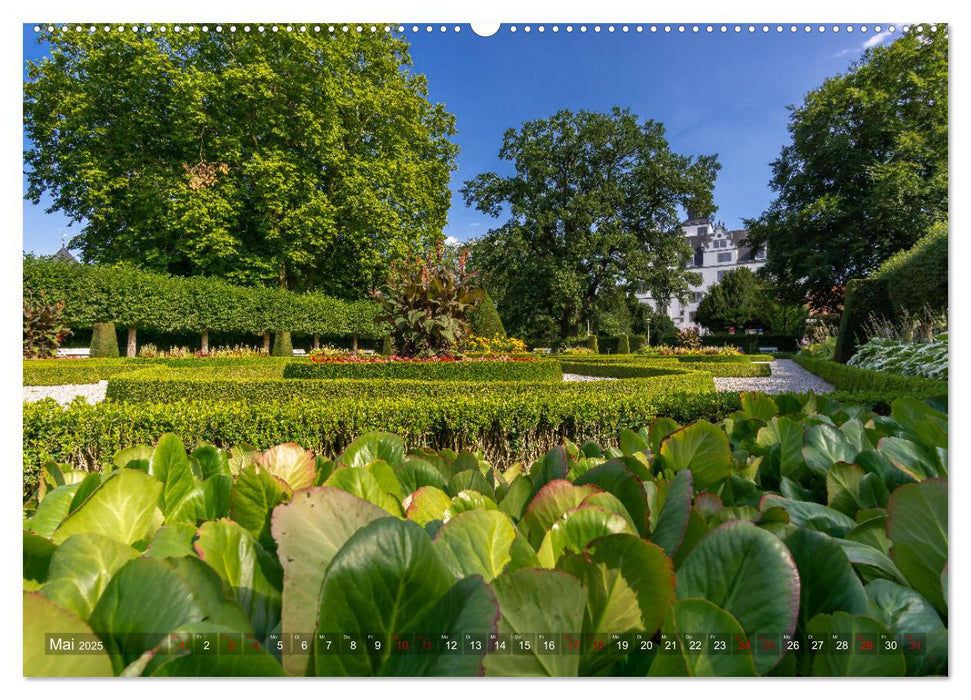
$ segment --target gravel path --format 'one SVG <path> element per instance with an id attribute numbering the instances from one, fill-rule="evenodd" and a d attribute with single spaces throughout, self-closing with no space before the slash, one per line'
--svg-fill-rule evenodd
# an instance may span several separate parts
<path id="1" fill-rule="evenodd" d="M 563 382 L 580 382 L 603 381 L 616 381 L 618 378 L 606 377 L 596 377 L 567 373 L 563 373 L 562 378 Z"/>
<path id="2" fill-rule="evenodd" d="M 810 390 L 820 393 L 834 390 L 832 386 L 790 360 L 777 360 L 770 363 L 772 377 L 714 377 L 716 391 L 759 391 L 771 394 L 787 392 L 806 392 Z M 89 403 L 96 403 L 104 400 L 108 381 L 102 381 L 95 384 L 46 386 L 23 386 L 23 402 L 37 401 L 48 397 L 53 398 L 63 405 L 68 403 L 78 396 L 84 397 Z M 563 373 L 563 382 L 617 381 L 617 378 L 595 377 L 575 374 Z"/>
<path id="3" fill-rule="evenodd" d="M 806 370 L 791 360 L 781 359 L 770 363 L 772 375 L 768 377 L 714 377 L 716 391 L 757 391 L 769 394 L 775 394 L 789 392 L 807 392 L 811 390 L 817 393 L 829 392 L 835 390 L 831 385 L 819 377 Z"/>
<path id="4" fill-rule="evenodd" d="M 77 396 L 84 397 L 89 403 L 93 404 L 104 400 L 107 386 L 107 380 L 92 384 L 41 386 L 23 386 L 23 402 L 30 402 L 36 401 L 46 398 L 53 398 L 63 405 L 70 403 Z"/>

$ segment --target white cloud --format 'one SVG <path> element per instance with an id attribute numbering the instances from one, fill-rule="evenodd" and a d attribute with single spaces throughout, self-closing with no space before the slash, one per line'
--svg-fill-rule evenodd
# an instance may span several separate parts
<path id="1" fill-rule="evenodd" d="M 447 236 L 445 240 L 445 244 L 451 246 L 458 246 L 460 243 L 458 239 L 453 236 Z"/>
<path id="2" fill-rule="evenodd" d="M 872 36 L 865 41 L 862 47 L 865 50 L 881 44 L 892 34 L 888 29 Z"/>

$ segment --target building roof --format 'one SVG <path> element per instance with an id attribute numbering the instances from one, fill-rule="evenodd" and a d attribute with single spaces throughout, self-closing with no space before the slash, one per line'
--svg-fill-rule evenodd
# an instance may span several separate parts
<path id="1" fill-rule="evenodd" d="M 74 263 L 78 262 L 76 258 L 70 252 L 63 243 L 61 247 L 52 257 L 52 259 L 59 262 Z"/>

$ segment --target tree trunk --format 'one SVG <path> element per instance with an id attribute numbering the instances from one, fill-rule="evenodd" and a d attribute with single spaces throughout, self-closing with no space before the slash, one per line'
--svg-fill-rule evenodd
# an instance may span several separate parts
<path id="1" fill-rule="evenodd" d="M 126 353 L 127 357 L 136 357 L 137 353 L 137 330 L 135 326 L 129 326 L 128 329 L 127 348 Z"/>
<path id="2" fill-rule="evenodd" d="M 352 337 L 352 353 L 356 355 L 357 353 L 358 355 L 358 336 L 359 335 L 355 334 Z"/>
<path id="3" fill-rule="evenodd" d="M 315 333 L 313 336 L 313 349 L 318 350 L 320 349 L 320 335 Z"/>
<path id="4" fill-rule="evenodd" d="M 201 334 L 201 352 L 206 355 L 209 351 L 209 334 L 208 330 L 203 330 Z"/>
<path id="5" fill-rule="evenodd" d="M 270 351 L 271 343 L 271 336 L 269 331 L 263 333 L 263 350 L 265 354 L 269 355 Z"/>

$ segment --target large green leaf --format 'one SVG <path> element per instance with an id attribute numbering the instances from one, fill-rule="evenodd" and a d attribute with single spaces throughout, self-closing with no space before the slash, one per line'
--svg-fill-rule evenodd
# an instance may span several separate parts
<path id="1" fill-rule="evenodd" d="M 23 579 L 39 583 L 45 582 L 48 578 L 51 560 L 56 549 L 55 545 L 48 539 L 24 530 L 22 538 L 23 546 Z"/>
<path id="2" fill-rule="evenodd" d="M 453 500 L 444 491 L 432 486 L 425 486 L 420 488 L 411 495 L 410 501 L 407 505 L 406 518 L 423 526 L 431 521 L 444 520 Z"/>
<path id="3" fill-rule="evenodd" d="M 588 592 L 583 630 L 585 634 L 623 633 L 634 630 L 653 635 L 660 627 L 667 609 L 674 601 L 675 578 L 671 562 L 659 547 L 630 534 L 611 534 L 593 541 L 582 555 L 564 558 L 564 569 L 580 577 Z"/>
<path id="4" fill-rule="evenodd" d="M 542 487 L 530 503 L 522 517 L 520 528 L 526 535 L 533 546 L 538 547 L 549 529 L 565 512 L 579 506 L 586 497 L 601 490 L 596 485 L 575 486 L 565 479 L 558 479 L 548 483 Z"/>
<path id="5" fill-rule="evenodd" d="M 39 504 L 33 515 L 26 523 L 29 530 L 42 538 L 49 539 L 55 531 L 67 517 L 75 493 L 79 487 L 79 483 L 60 486 L 50 491 Z"/>
<path id="6" fill-rule="evenodd" d="M 674 557 L 684 538 L 691 510 L 691 505 L 693 490 L 692 474 L 690 470 L 682 470 L 676 474 L 668 489 L 667 495 L 661 508 L 657 523 L 651 535 L 651 540 L 663 549 L 669 557 Z"/>
<path id="7" fill-rule="evenodd" d="M 195 548 L 200 558 L 213 568 L 233 590 L 237 601 L 249 618 L 256 633 L 263 639 L 281 621 L 281 593 L 271 582 L 272 575 L 265 571 L 266 562 L 261 560 L 260 545 L 249 531 L 230 521 L 208 521 L 199 528 Z"/>
<path id="8" fill-rule="evenodd" d="M 645 538 L 649 532 L 650 515 L 647 497 L 643 482 L 636 476 L 619 460 L 611 460 L 589 470 L 576 479 L 574 486 L 593 485 L 612 494 L 623 504 L 636 526 L 638 533 Z"/>
<path id="9" fill-rule="evenodd" d="M 285 483 L 294 491 L 312 486 L 314 482 L 314 470 L 315 462 L 313 452 L 307 450 L 293 442 L 274 446 L 262 454 L 257 461 L 258 466 Z"/>
<path id="10" fill-rule="evenodd" d="M 333 675 L 348 676 L 379 675 L 392 652 L 392 635 L 419 632 L 418 626 L 453 584 L 455 578 L 437 554 L 427 534 L 415 523 L 384 517 L 367 525 L 354 534 L 334 557 L 327 569 L 321 590 L 317 627 L 319 633 L 370 635 L 381 646 L 375 653 L 362 655 L 337 655 L 325 653 L 319 646 L 314 649 L 314 670 L 317 675 Z"/>
<path id="11" fill-rule="evenodd" d="M 674 636 L 680 641 L 676 653 L 660 653 L 655 656 L 650 671 L 650 676 L 732 677 L 756 675 L 755 661 L 751 651 L 716 652 L 711 649 L 706 634 L 715 632 L 722 635 L 730 635 L 731 640 L 744 635 L 744 629 L 729 613 L 707 600 L 689 598 L 679 600 L 668 609 L 662 632 Z M 701 649 L 690 649 L 690 642 L 701 641 Z"/>
<path id="12" fill-rule="evenodd" d="M 489 497 L 477 491 L 469 490 L 463 490 L 458 492 L 454 498 L 452 498 L 448 509 L 444 512 L 444 520 L 447 521 L 457 515 L 468 511 L 477 510 L 498 510 L 497 504 Z"/>
<path id="13" fill-rule="evenodd" d="M 809 469 L 818 475 L 824 475 L 832 465 L 838 462 L 852 463 L 858 452 L 847 438 L 839 429 L 827 424 L 819 424 L 807 427 L 804 431 L 804 446 L 802 451 L 803 457 Z"/>
<path id="14" fill-rule="evenodd" d="M 756 392 L 744 392 L 740 394 L 741 404 L 741 415 L 747 419 L 753 419 L 761 421 L 768 421 L 778 415 L 779 409 L 775 402 L 769 396 Z"/>
<path id="15" fill-rule="evenodd" d="M 538 569 L 523 569 L 497 577 L 492 583 L 500 608 L 499 632 L 506 634 L 524 634 L 532 637 L 538 632 L 551 632 L 578 636 L 581 632 L 586 599 L 586 592 L 580 581 L 573 575 L 559 571 Z M 485 660 L 486 674 L 492 676 L 576 676 L 579 665 L 579 655 L 561 653 L 558 648 L 554 654 L 542 653 L 533 637 L 531 648 L 524 653 L 488 654 Z"/>
<path id="16" fill-rule="evenodd" d="M 515 521 L 519 522 L 523 516 L 528 505 L 533 492 L 532 483 L 528 477 L 523 475 L 518 475 L 513 479 L 505 493 L 501 497 L 499 504 L 499 509 L 508 515 Z M 497 496 L 501 495 L 497 491 Z"/>
<path id="17" fill-rule="evenodd" d="M 906 579 L 887 554 L 878 548 L 862 542 L 848 539 L 835 539 L 842 549 L 851 563 L 873 573 L 870 577 L 878 577 L 885 578 L 906 584 Z"/>
<path id="18" fill-rule="evenodd" d="M 140 445 L 118 451 L 113 457 L 112 463 L 114 468 L 121 469 L 127 468 L 140 470 L 149 473 L 150 469 L 151 459 L 154 449 L 151 445 Z"/>
<path id="19" fill-rule="evenodd" d="M 118 470 L 109 475 L 98 489 L 72 514 L 55 531 L 52 538 L 55 543 L 61 543 L 73 534 L 86 533 L 102 534 L 128 544 L 147 538 L 161 526 L 162 517 L 156 505 L 162 486 L 157 480 L 139 470 Z"/>
<path id="20" fill-rule="evenodd" d="M 426 639 L 433 640 L 440 645 L 443 636 L 448 635 L 453 639 L 462 637 L 466 634 L 490 635 L 497 632 L 500 613 L 495 594 L 477 574 L 457 581 L 417 626 Z M 466 648 L 462 654 L 443 652 L 393 655 L 381 670 L 381 674 L 389 676 L 480 676 L 484 674 L 484 659 L 488 649 L 484 644 L 480 652 L 474 652 Z"/>
<path id="21" fill-rule="evenodd" d="M 89 619 L 90 625 L 103 641 L 117 673 L 148 650 L 159 644 L 165 635 L 188 623 L 209 620 L 221 624 L 227 624 L 240 632 L 253 632 L 244 614 L 228 597 L 228 593 L 218 575 L 204 563 L 192 557 L 171 559 L 139 558 L 130 560 L 119 569 L 108 583 Z"/>
<path id="22" fill-rule="evenodd" d="M 253 534 L 261 543 L 268 544 L 270 540 L 270 517 L 275 507 L 287 499 L 287 492 L 283 483 L 267 471 L 251 464 L 241 471 L 233 484 L 230 495 L 230 517 Z"/>
<path id="23" fill-rule="evenodd" d="M 126 562 L 138 556 L 138 551 L 128 545 L 106 536 L 93 533 L 83 533 L 71 536 L 60 545 L 52 558 L 49 578 L 41 590 L 47 598 L 84 619 L 88 618 L 111 578 Z"/>
<path id="24" fill-rule="evenodd" d="M 839 610 L 855 614 L 866 614 L 867 599 L 863 586 L 839 543 L 828 535 L 803 528 L 795 528 L 785 538 L 785 542 L 798 568 L 800 589 L 799 626 L 803 630 L 808 620 L 820 613 L 831 613 Z"/>
<path id="25" fill-rule="evenodd" d="M 713 487 L 731 474 L 732 460 L 731 449 L 727 435 L 719 428 L 706 421 L 700 420 L 666 437 L 661 444 L 660 455 L 663 459 L 665 467 L 677 471 L 687 469 L 692 472 L 696 489 L 701 490 Z"/>
<path id="26" fill-rule="evenodd" d="M 401 467 L 397 470 L 396 475 L 405 496 L 414 492 L 424 486 L 433 486 L 444 491 L 446 482 L 440 471 L 432 464 L 417 457 L 409 457 Z"/>
<path id="27" fill-rule="evenodd" d="M 929 479 L 919 483 L 898 487 L 891 496 L 888 506 L 887 532 L 892 542 L 892 557 L 897 566 L 914 589 L 927 598 L 939 612 L 946 615 L 947 603 L 941 586 L 941 575 L 948 558 L 948 483 L 946 479 Z"/>
<path id="28" fill-rule="evenodd" d="M 163 486 L 159 506 L 167 522 L 181 521 L 194 524 L 198 520 L 206 517 L 206 499 L 201 483 L 193 472 L 182 440 L 174 434 L 168 433 L 161 437 L 152 455 L 150 469 L 152 474 Z"/>
<path id="29" fill-rule="evenodd" d="M 892 403 L 891 410 L 892 416 L 907 432 L 912 434 L 922 442 L 932 447 L 948 448 L 948 417 L 945 413 L 935 410 L 926 403 L 918 399 L 910 397 L 902 397 L 897 399 Z"/>
<path id="30" fill-rule="evenodd" d="M 282 631 L 286 634 L 308 632 L 307 626 L 316 618 L 319 607 L 319 596 L 325 572 L 332 559 L 354 533 L 372 521 L 389 517 L 388 513 L 372 504 L 336 488 L 323 486 L 297 492 L 291 502 L 277 507 L 272 515 L 272 534 L 277 544 L 277 553 L 284 570 L 282 609 Z M 307 656 L 287 655 L 283 659 L 284 667 L 290 675 L 301 674 L 307 669 Z"/>
<path id="31" fill-rule="evenodd" d="M 727 523 L 712 531 L 695 547 L 678 570 L 676 591 L 678 599 L 703 598 L 722 608 L 734 617 L 748 634 L 790 634 L 795 630 L 799 605 L 800 583 L 796 565 L 786 547 L 773 535 L 747 522 L 736 521 Z M 780 655 L 761 654 L 756 657 L 756 667 L 760 674 L 768 671 L 778 662 Z"/>
<path id="32" fill-rule="evenodd" d="M 457 515 L 447 522 L 438 532 L 434 540 L 434 545 L 441 558 L 458 579 L 479 573 L 487 583 L 500 574 L 512 559 L 512 549 L 517 533 L 512 523 L 506 515 L 497 510 L 472 510 Z"/>
<path id="33" fill-rule="evenodd" d="M 778 460 L 779 468 L 779 476 L 797 480 L 803 477 L 807 470 L 802 454 L 803 438 L 803 429 L 798 423 L 787 417 L 773 417 L 765 426 L 758 431 L 756 441 L 757 446 L 766 454 L 771 454 L 774 459 Z"/>
<path id="34" fill-rule="evenodd" d="M 338 488 L 374 504 L 391 514 L 400 517 L 404 516 L 400 502 L 383 488 L 376 478 L 365 467 L 344 467 L 336 470 L 326 481 L 324 485 Z"/>
<path id="35" fill-rule="evenodd" d="M 632 532 L 629 522 L 622 517 L 595 506 L 586 505 L 568 511 L 556 522 L 552 525 L 537 553 L 541 564 L 547 568 L 554 568 L 557 562 L 564 552 L 581 553 L 593 540 L 612 534 Z"/>
<path id="36" fill-rule="evenodd" d="M 867 584 L 866 589 L 869 616 L 886 626 L 890 631 L 899 636 L 907 633 L 922 634 L 945 629 L 945 625 L 929 601 L 914 590 L 902 585 L 883 579 L 878 579 Z"/>
<path id="37" fill-rule="evenodd" d="M 58 606 L 38 593 L 23 592 L 23 676 L 28 677 L 102 677 L 114 675 L 111 660 L 106 652 L 52 654 L 47 651 L 47 633 L 63 634 L 65 638 L 75 635 L 88 641 L 94 641 L 93 632 L 83 620 L 73 613 Z"/>
<path id="38" fill-rule="evenodd" d="M 652 453 L 656 454 L 659 452 L 662 440 L 683 427 L 673 419 L 662 417 L 658 417 L 651 422 L 648 429 L 648 442 Z"/>
<path id="39" fill-rule="evenodd" d="M 859 466 L 840 462 L 831 466 L 826 475 L 827 500 L 830 507 L 852 517 L 861 509 L 860 502 L 860 494 L 861 482 L 865 476 L 863 471 Z"/>
<path id="40" fill-rule="evenodd" d="M 164 526 L 158 530 L 152 538 L 144 555 L 157 558 L 180 557 L 195 554 L 192 543 L 197 531 L 195 526 L 187 523 L 171 523 Z"/>
<path id="41" fill-rule="evenodd" d="M 835 537 L 843 537 L 856 526 L 856 522 L 851 518 L 843 513 L 818 503 L 790 499 L 772 494 L 768 494 L 760 500 L 760 510 L 765 511 L 770 508 L 777 507 L 784 508 L 789 514 L 791 523 L 798 526 L 820 531 Z"/>
<path id="42" fill-rule="evenodd" d="M 886 437 L 879 440 L 878 447 L 879 453 L 888 459 L 895 467 L 914 480 L 919 481 L 929 478 L 947 476 L 947 469 L 934 449 L 927 445 L 904 438 L 894 437 Z"/>
<path id="43" fill-rule="evenodd" d="M 362 435 L 345 448 L 337 461 L 341 462 L 350 467 L 363 467 L 377 460 L 382 460 L 395 468 L 401 465 L 405 457 L 405 446 L 400 437 L 389 433 L 373 432 Z"/>
<path id="44" fill-rule="evenodd" d="M 807 626 L 807 633 L 813 635 L 814 639 L 822 639 L 829 649 L 829 653 L 818 653 L 813 656 L 812 665 L 812 676 L 840 676 L 851 677 L 874 676 L 903 676 L 907 668 L 903 653 L 899 651 L 880 649 L 879 642 L 881 635 L 889 637 L 889 632 L 883 625 L 868 617 L 853 615 L 843 612 L 837 612 L 831 615 L 825 614 L 819 615 L 810 620 Z M 847 653 L 834 653 L 832 637 L 835 634 L 845 635 L 850 642 L 851 647 Z M 856 648 L 858 641 L 857 635 L 868 635 L 874 643 L 873 650 L 868 653 L 860 653 Z"/>

